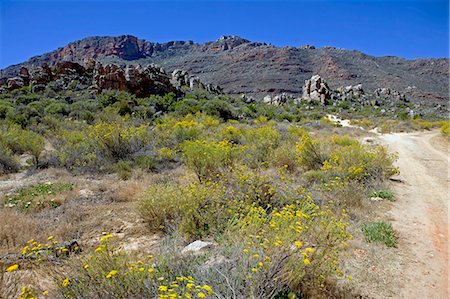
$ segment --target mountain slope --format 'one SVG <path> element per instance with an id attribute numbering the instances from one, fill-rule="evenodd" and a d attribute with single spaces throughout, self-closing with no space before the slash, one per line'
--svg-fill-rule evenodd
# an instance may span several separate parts
<path id="1" fill-rule="evenodd" d="M 9 67 L 1 71 L 2 77 L 15 75 L 21 66 L 32 68 L 45 63 L 52 65 L 59 61 L 65 60 L 84 63 L 92 59 L 102 63 L 135 64 L 145 65 L 151 63 L 157 63 L 170 71 L 179 68 L 199 77 L 202 81 L 217 84 L 223 87 L 225 92 L 233 94 L 246 93 L 260 98 L 267 94 L 275 94 L 283 92 L 299 95 L 305 80 L 317 73 L 327 80 L 332 88 L 361 83 L 365 89 L 370 90 L 387 87 L 404 93 L 413 101 L 431 101 L 445 105 L 449 99 L 448 91 L 449 59 L 444 58 L 408 60 L 394 56 L 376 57 L 367 55 L 358 51 L 326 47 L 316 49 L 312 46 L 279 48 L 269 44 L 252 42 L 235 36 L 222 37 L 216 41 L 200 44 L 189 41 L 176 41 L 165 43 L 153 43 L 127 35 L 116 37 L 91 37 L 71 43 L 64 47 L 43 55 L 36 56 L 23 63 Z"/>

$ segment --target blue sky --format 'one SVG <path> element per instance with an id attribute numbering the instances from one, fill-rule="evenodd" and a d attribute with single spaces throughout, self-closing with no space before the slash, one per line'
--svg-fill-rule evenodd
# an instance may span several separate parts
<path id="1" fill-rule="evenodd" d="M 190 40 L 201 42 L 214 40 L 223 35 L 237 35 L 254 41 L 267 42 L 279 46 L 311 44 L 319 47 L 326 45 L 359 50 L 375 56 L 394 55 L 407 58 L 430 57 L 448 57 L 449 4 L 447 0 L 410 0 L 358 1 L 354 0 L 340 1 L 323 0 L 295 1 L 204 1 L 131 1 L 105 0 L 77 1 L 65 0 L 53 1 L 31 0 L 0 0 L 0 68 L 21 62 L 35 55 L 39 55 L 63 46 L 72 41 L 95 35 L 112 35 L 131 34 L 150 41 Z"/>

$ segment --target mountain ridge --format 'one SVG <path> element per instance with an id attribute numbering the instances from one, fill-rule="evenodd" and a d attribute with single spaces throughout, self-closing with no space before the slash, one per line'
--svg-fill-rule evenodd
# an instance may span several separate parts
<path id="1" fill-rule="evenodd" d="M 277 47 L 267 43 L 255 42 L 236 36 L 223 36 L 215 41 L 200 43 L 189 41 L 172 41 L 164 43 L 149 42 L 131 35 L 112 36 L 94 36 L 72 42 L 51 52 L 35 56 L 22 63 L 10 66 L 1 71 L 0 77 L 10 77 L 16 75 L 22 66 L 32 69 L 46 63 L 51 66 L 62 61 L 69 61 L 85 64 L 91 59 L 104 64 L 113 63 L 121 65 L 147 65 L 155 62 L 170 71 L 181 68 L 198 77 L 203 81 L 223 86 L 225 92 L 232 94 L 246 94 L 260 98 L 268 94 L 278 94 L 284 92 L 295 95 L 301 94 L 303 83 L 313 75 L 318 74 L 327 80 L 332 88 L 362 83 L 365 88 L 371 90 L 385 87 L 398 90 L 406 94 L 413 101 L 430 101 L 445 105 L 449 99 L 448 90 L 449 58 L 425 58 L 409 59 L 393 56 L 372 56 L 359 51 L 326 46 L 318 48 L 308 45 L 297 47 Z"/>

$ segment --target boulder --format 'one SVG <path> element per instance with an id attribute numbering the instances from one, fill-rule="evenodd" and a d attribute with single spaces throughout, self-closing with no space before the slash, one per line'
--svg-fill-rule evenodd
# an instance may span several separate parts
<path id="1" fill-rule="evenodd" d="M 21 67 L 19 71 L 19 77 L 23 79 L 25 87 L 26 86 L 28 86 L 30 82 L 30 75 L 28 69 L 25 67 Z"/>
<path id="2" fill-rule="evenodd" d="M 37 69 L 32 72 L 31 77 L 31 83 L 34 84 L 46 84 L 53 80 L 54 77 L 52 71 L 49 66 L 45 63 L 44 63 Z"/>
<path id="3" fill-rule="evenodd" d="M 95 85 L 101 90 L 106 90 L 110 89 L 119 90 L 127 90 L 126 78 L 124 70 L 118 66 L 114 64 L 109 64 L 105 66 L 99 64 L 94 71 L 94 76 L 93 80 Z"/>
<path id="4" fill-rule="evenodd" d="M 210 249 L 216 246 L 216 243 L 212 242 L 209 242 L 198 240 L 191 243 L 182 249 L 181 253 L 184 254 L 198 254 L 208 249 Z"/>
<path id="5" fill-rule="evenodd" d="M 331 95 L 331 91 L 326 82 L 318 75 L 313 75 L 310 79 L 306 80 L 303 89 L 303 93 L 302 98 L 309 102 L 314 101 L 318 101 L 324 105 L 330 104 Z"/>
<path id="6" fill-rule="evenodd" d="M 21 77 L 15 77 L 7 79 L 7 89 L 10 91 L 21 88 L 21 87 L 25 86 L 24 81 Z"/>

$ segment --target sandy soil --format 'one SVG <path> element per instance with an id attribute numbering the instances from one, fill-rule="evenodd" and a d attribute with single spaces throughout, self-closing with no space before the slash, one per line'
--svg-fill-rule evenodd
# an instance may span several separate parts
<path id="1" fill-rule="evenodd" d="M 444 140 L 440 140 L 439 132 L 397 133 L 378 136 L 382 142 L 386 144 L 391 151 L 398 153 L 399 157 L 397 164 L 401 173 L 395 178 L 400 181 L 394 183 L 393 187 L 397 200 L 388 214 L 399 238 L 398 247 L 398 260 L 402 260 L 398 269 L 398 293 L 392 298 L 449 298 L 449 260 L 448 235 L 449 227 L 448 214 L 449 186 L 449 162 L 448 143 Z"/>

